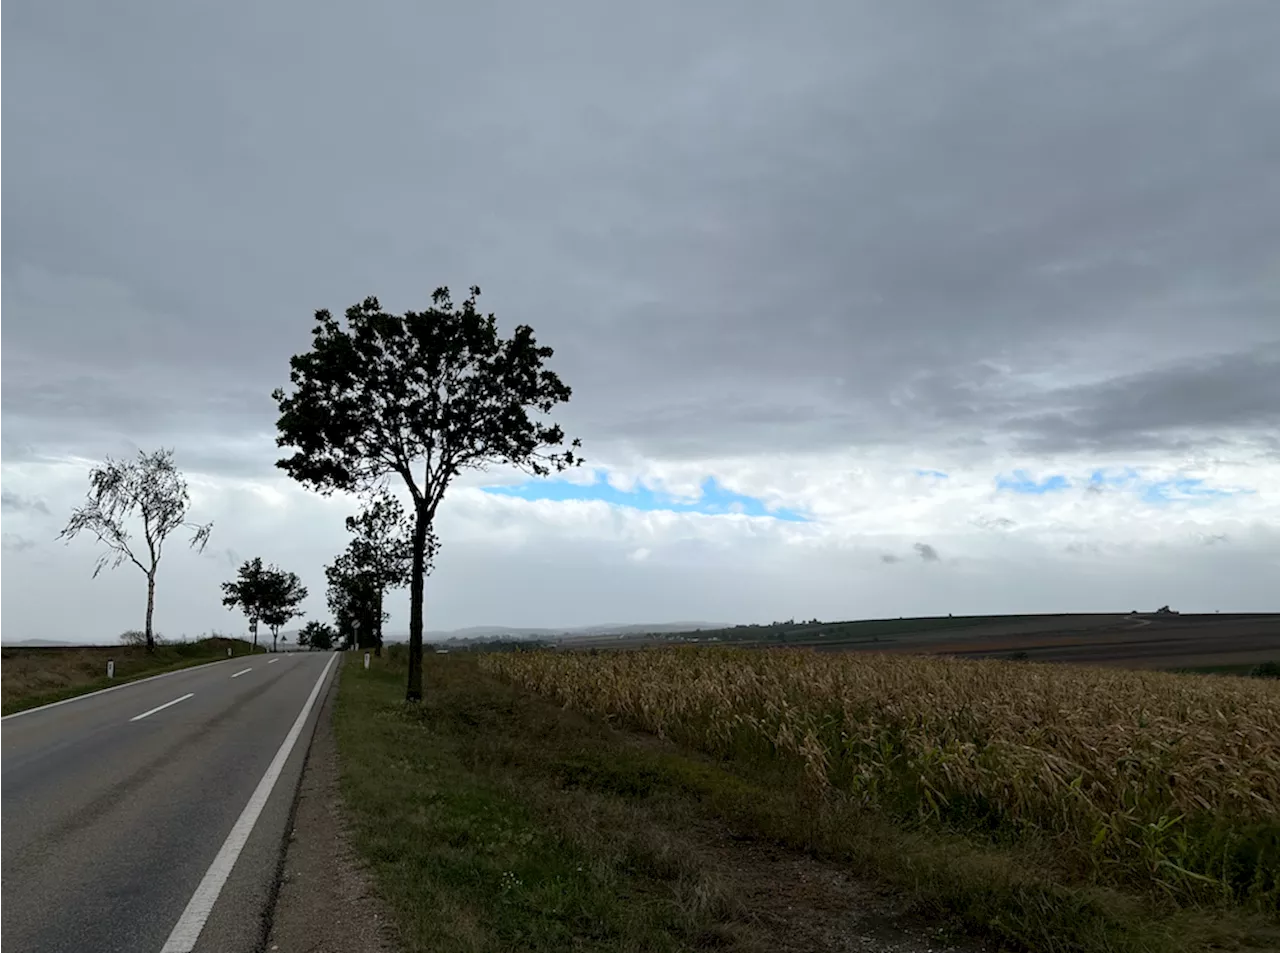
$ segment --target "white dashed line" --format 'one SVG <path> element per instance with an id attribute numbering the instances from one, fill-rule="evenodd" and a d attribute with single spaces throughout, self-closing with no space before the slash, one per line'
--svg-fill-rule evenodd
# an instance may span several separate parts
<path id="1" fill-rule="evenodd" d="M 131 722 L 138 721 L 167 708 L 193 697 L 194 693 L 187 693 L 187 694 L 151 709 L 130 719 Z"/>
<path id="2" fill-rule="evenodd" d="M 273 664 L 278 661 L 279 661 L 279 659 L 273 658 L 268 661 L 267 664 Z"/>
<path id="3" fill-rule="evenodd" d="M 251 667 L 242 670 L 230 676 L 232 678 L 236 678 L 253 670 Z"/>
<path id="4" fill-rule="evenodd" d="M 229 659 L 222 659 L 217 661 L 204 663 L 129 681 L 103 689 L 78 695 L 48 704 L 27 709 L 2 716 L 0 720 L 7 720 L 24 716 L 55 707 L 66 705 L 103 694 L 117 691 L 157 679 L 165 678 L 175 675 L 189 673 L 208 666 L 223 664 Z"/>

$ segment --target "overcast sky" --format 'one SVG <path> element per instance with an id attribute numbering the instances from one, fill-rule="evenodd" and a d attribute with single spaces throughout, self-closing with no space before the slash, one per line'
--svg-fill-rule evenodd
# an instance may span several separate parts
<path id="1" fill-rule="evenodd" d="M 3 637 L 107 641 L 143 620 L 144 578 L 128 565 L 93 580 L 94 545 L 53 541 L 99 459 L 169 445 L 192 483 L 193 517 L 216 524 L 204 556 L 173 546 L 160 567 L 156 625 L 168 635 L 243 628 L 219 603 L 218 583 L 252 555 L 297 571 L 310 586 L 309 617 L 324 617 L 322 565 L 344 546 L 350 501 L 308 495 L 275 469 L 273 388 L 286 383 L 289 356 L 307 347 L 314 309 L 340 310 L 372 293 L 393 311 L 425 307 L 435 286 L 478 284 L 503 329 L 531 323 L 575 396 L 558 417 L 590 460 L 572 483 L 527 484 L 502 471 L 457 483 L 438 517 L 443 548 L 427 594 L 427 627 L 867 617 L 969 612 L 1280 609 L 1280 5 L 1271 0 L 1004 2 L 643 3 L 165 3 L 10 0 L 3 5 Z M 396 599 L 390 631 L 405 629 L 408 599 Z"/>

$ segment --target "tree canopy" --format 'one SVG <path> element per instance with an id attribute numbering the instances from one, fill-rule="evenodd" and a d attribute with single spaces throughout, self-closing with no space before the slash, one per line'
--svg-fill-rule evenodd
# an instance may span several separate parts
<path id="1" fill-rule="evenodd" d="M 156 577 L 165 542 L 174 531 L 184 527 L 192 532 L 190 546 L 202 552 L 211 534 L 212 524 L 197 524 L 187 519 L 190 501 L 186 480 L 175 465 L 172 450 L 161 449 L 149 453 L 140 451 L 134 460 L 107 460 L 90 471 L 90 489 L 85 503 L 74 511 L 58 538 L 69 541 L 82 532 L 91 532 L 107 549 L 98 558 L 93 574 L 95 578 L 105 567 L 115 568 L 127 561 L 138 567 L 147 578 L 147 604 L 143 634 L 147 651 L 154 651 L 155 641 L 153 625 Z M 134 534 L 140 523 L 141 539 Z"/>
<path id="2" fill-rule="evenodd" d="M 436 511 L 452 479 L 464 470 L 505 463 L 539 476 L 581 464 L 578 439 L 567 443 L 562 427 L 541 418 L 571 397 L 571 389 L 544 365 L 554 351 L 537 343 L 531 326 L 519 324 L 509 339 L 499 335 L 494 314 L 482 315 L 476 307 L 480 289 L 473 286 L 467 299 L 456 306 L 447 288 L 437 288 L 427 311 L 388 314 L 373 296 L 348 309 L 342 322 L 326 310 L 316 311 L 311 350 L 291 358 L 291 393 L 279 388 L 272 394 L 279 408 L 277 445 L 295 450 L 276 464 L 301 483 L 323 493 L 378 491 L 397 476 L 406 485 L 413 504 L 410 577 L 410 643 L 407 700 L 422 699 L 423 580 L 429 569 L 428 544 Z"/>
<path id="3" fill-rule="evenodd" d="M 386 620 L 383 608 L 386 590 L 409 584 L 412 565 L 411 526 L 399 501 L 388 492 L 373 495 L 358 515 L 346 518 L 346 529 L 354 535 L 346 549 L 326 570 L 332 609 L 337 599 L 335 615 L 342 614 L 340 625 L 361 620 L 361 648 L 371 644 L 380 655 L 382 644 L 382 623 Z M 429 532 L 426 572 L 430 573 L 430 562 L 436 548 L 435 535 Z M 367 599 L 370 605 L 358 609 L 359 603 Z"/>
<path id="4" fill-rule="evenodd" d="M 299 605 L 307 598 L 308 592 L 297 574 L 276 569 L 268 574 L 266 598 L 261 618 L 271 631 L 273 636 L 272 652 L 276 651 L 280 629 L 291 620 L 305 615 Z"/>
<path id="5" fill-rule="evenodd" d="M 241 564 L 235 580 L 222 583 L 224 605 L 231 608 L 239 608 L 249 621 L 254 645 L 256 649 L 259 623 L 265 623 L 273 632 L 273 650 L 281 627 L 302 614 L 298 607 L 308 594 L 299 577 L 294 573 L 284 571 L 273 565 L 265 565 L 261 557 L 255 557 Z"/>
<path id="6" fill-rule="evenodd" d="M 313 619 L 301 628 L 297 638 L 297 644 L 302 647 L 324 650 L 332 650 L 336 636 L 331 625 Z"/>

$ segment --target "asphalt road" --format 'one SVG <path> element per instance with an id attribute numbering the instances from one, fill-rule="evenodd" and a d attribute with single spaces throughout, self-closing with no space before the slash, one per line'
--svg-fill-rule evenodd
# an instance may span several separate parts
<path id="1" fill-rule="evenodd" d="M 3 719 L 2 738 L 2 901 L 0 942 L 6 953 L 213 951 L 252 951 L 263 942 L 283 843 L 302 766 L 322 697 L 333 678 L 332 653 L 284 653 L 231 659 Z M 299 718 L 313 698 L 308 718 Z M 294 740 L 287 756 L 281 747 Z"/>

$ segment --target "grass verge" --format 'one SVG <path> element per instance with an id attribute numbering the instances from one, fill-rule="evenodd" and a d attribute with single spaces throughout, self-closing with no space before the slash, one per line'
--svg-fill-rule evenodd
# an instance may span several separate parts
<path id="1" fill-rule="evenodd" d="M 550 950 L 810 950 L 850 947 L 849 932 L 894 944 L 940 919 L 1005 948 L 1068 953 L 1170 953 L 1218 948 L 1277 949 L 1280 933 L 1259 917 L 1157 905 L 1112 889 L 1070 887 L 1057 881 L 1033 844 L 1001 850 L 926 830 L 913 830 L 874 811 L 809 792 L 760 768 L 738 768 L 562 708 L 480 672 L 473 657 L 441 656 L 427 658 L 428 701 L 416 709 L 403 706 L 404 670 L 393 656 L 345 669 L 335 712 L 344 799 L 358 846 L 411 951 Z M 820 893 L 817 886 L 855 872 L 883 884 L 891 896 L 866 889 Z"/>
<path id="2" fill-rule="evenodd" d="M 142 647 L 122 646 L 49 647 L 6 647 L 0 650 L 2 663 L 0 713 L 6 715 L 147 677 L 227 658 L 228 647 L 235 657 L 250 654 L 250 644 L 244 640 L 216 637 L 194 641 L 160 645 L 150 656 Z M 115 677 L 109 680 L 105 675 L 108 658 L 115 662 Z"/>

